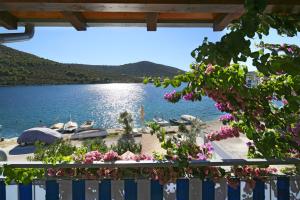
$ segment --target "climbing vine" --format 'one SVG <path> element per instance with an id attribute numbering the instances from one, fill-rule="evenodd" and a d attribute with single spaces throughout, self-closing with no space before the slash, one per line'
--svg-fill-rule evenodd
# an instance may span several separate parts
<path id="1" fill-rule="evenodd" d="M 216 102 L 216 107 L 221 111 L 231 115 L 230 119 L 223 117 L 227 125 L 220 130 L 206 135 L 211 140 L 218 140 L 233 137 L 238 137 L 240 132 L 253 141 L 249 150 L 249 157 L 280 158 L 299 157 L 300 145 L 300 67 L 300 50 L 298 46 L 287 44 L 270 44 L 264 43 L 264 38 L 268 36 L 271 29 L 275 29 L 279 35 L 287 37 L 297 36 L 300 29 L 300 16 L 277 13 L 265 13 L 266 0 L 245 0 L 245 7 L 246 12 L 240 19 L 235 21 L 230 25 L 229 30 L 218 42 L 209 42 L 206 37 L 202 44 L 190 54 L 196 59 L 194 63 L 190 65 L 191 70 L 172 79 L 166 79 L 162 82 L 157 78 L 146 78 L 144 82 L 152 80 L 157 87 L 166 87 L 170 85 L 176 88 L 185 83 L 185 87 L 179 91 L 175 91 L 165 94 L 164 98 L 170 102 L 175 103 L 182 99 L 192 101 L 201 101 L 203 96 L 207 96 Z M 247 87 L 246 80 L 248 70 L 245 61 L 251 62 L 257 69 L 256 74 L 260 83 L 254 87 Z M 259 43 L 253 48 L 254 39 L 260 39 Z"/>

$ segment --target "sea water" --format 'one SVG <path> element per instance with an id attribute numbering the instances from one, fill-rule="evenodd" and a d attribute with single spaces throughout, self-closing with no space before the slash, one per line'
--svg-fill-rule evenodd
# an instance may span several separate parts
<path id="1" fill-rule="evenodd" d="M 156 117 L 161 117 L 167 120 L 171 118 L 178 118 L 183 114 L 188 114 L 196 116 L 205 121 L 217 119 L 221 114 L 214 106 L 214 102 L 208 98 L 203 98 L 201 102 L 188 102 L 183 100 L 176 104 L 170 103 L 163 99 L 163 95 L 167 92 L 173 91 L 175 88 L 157 88 L 152 85 L 118 83 L 114 84 L 67 85 L 41 86 L 26 86 L 0 87 L 0 125 L 2 125 L 0 132 L 1 137 L 9 138 L 18 136 L 26 129 L 38 126 L 48 126 L 58 122 L 67 122 L 70 118 L 80 124 L 87 120 L 94 120 L 97 127 L 108 128 L 119 127 L 118 120 L 119 113 L 126 110 L 133 115 L 135 126 L 141 126 L 141 106 L 144 106 L 145 120 L 150 120 Z"/>

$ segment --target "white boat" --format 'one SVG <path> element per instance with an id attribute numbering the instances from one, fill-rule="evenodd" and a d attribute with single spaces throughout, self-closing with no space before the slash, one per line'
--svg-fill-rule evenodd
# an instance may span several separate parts
<path id="1" fill-rule="evenodd" d="M 196 117 L 191 115 L 181 115 L 181 119 L 191 123 L 194 121 L 196 121 L 200 123 L 201 125 L 205 125 L 205 123 L 203 121 Z"/>
<path id="2" fill-rule="evenodd" d="M 161 118 L 156 117 L 152 119 L 154 120 L 153 121 L 160 125 L 161 126 L 166 126 L 170 125 L 169 122 Z"/>
<path id="3" fill-rule="evenodd" d="M 89 120 L 87 121 L 85 121 L 82 125 L 81 124 L 79 128 L 80 132 L 82 130 L 88 130 L 92 129 L 95 123 L 93 122 L 95 121 Z"/>
<path id="4" fill-rule="evenodd" d="M 76 140 L 92 138 L 101 137 L 106 137 L 108 134 L 106 130 L 102 129 L 91 129 L 93 130 L 89 130 L 78 132 L 77 132 L 71 135 L 70 139 L 72 140 Z"/>
<path id="5" fill-rule="evenodd" d="M 181 119 L 183 120 L 190 121 L 194 121 L 198 119 L 194 116 L 190 115 L 181 115 Z"/>
<path id="6" fill-rule="evenodd" d="M 77 123 L 70 120 L 70 121 L 67 122 L 64 126 L 64 132 L 73 132 L 77 130 L 78 126 L 78 124 Z"/>
<path id="7" fill-rule="evenodd" d="M 60 132 L 64 130 L 64 123 L 55 123 L 57 124 L 52 124 L 54 125 L 50 126 L 50 129 L 56 130 L 56 131 Z"/>

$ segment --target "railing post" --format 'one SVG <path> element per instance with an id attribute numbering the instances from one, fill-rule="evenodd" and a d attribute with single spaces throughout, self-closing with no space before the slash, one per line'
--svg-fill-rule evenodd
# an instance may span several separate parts
<path id="1" fill-rule="evenodd" d="M 6 186 L 4 180 L 0 180 L 0 200 L 6 200 Z"/>

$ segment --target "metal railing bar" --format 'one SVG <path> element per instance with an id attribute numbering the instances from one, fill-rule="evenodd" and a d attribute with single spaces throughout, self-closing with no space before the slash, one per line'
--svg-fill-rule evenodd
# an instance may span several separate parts
<path id="1" fill-rule="evenodd" d="M 159 167 L 174 167 L 178 166 L 178 162 L 168 161 L 156 161 L 125 161 L 103 162 L 94 162 L 93 164 L 75 163 L 67 163 L 51 164 L 47 164 L 40 162 L 15 162 L 11 161 L 7 162 L 0 162 L 0 167 L 6 165 L 15 168 L 46 168 L 44 169 L 53 168 L 145 168 L 150 167 L 148 168 Z M 294 158 L 289 159 L 283 159 L 285 160 L 277 159 L 226 159 L 206 161 L 198 161 L 194 160 L 189 162 L 189 166 L 193 167 L 214 166 L 226 166 L 249 165 L 291 165 L 300 164 L 300 159 Z"/>

